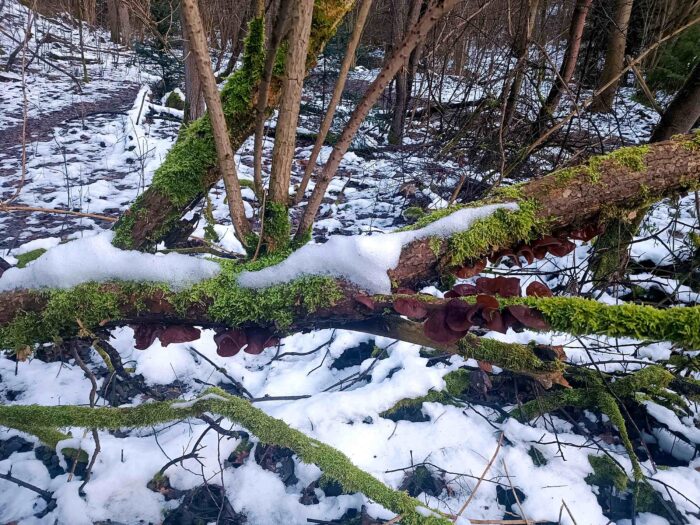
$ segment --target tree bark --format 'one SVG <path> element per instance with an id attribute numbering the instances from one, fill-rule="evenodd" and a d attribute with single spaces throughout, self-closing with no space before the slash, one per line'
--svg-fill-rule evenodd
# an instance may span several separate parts
<path id="1" fill-rule="evenodd" d="M 673 135 L 687 133 L 700 118 L 700 60 L 695 66 L 690 75 L 686 80 L 683 86 L 675 96 L 664 112 L 659 122 L 655 128 L 650 139 L 652 143 L 670 139 Z"/>
<path id="2" fill-rule="evenodd" d="M 624 63 L 627 35 L 633 4 L 633 0 L 616 0 L 613 22 L 608 35 L 604 67 L 598 85 L 603 86 L 619 76 L 624 67 Z M 591 111 L 601 113 L 608 113 L 612 111 L 614 99 L 619 83 L 619 78 L 598 95 L 591 106 Z"/>
<path id="3" fill-rule="evenodd" d="M 567 46 L 562 64 L 545 101 L 533 126 L 533 134 L 539 135 L 545 124 L 557 107 L 561 98 L 563 91 L 567 88 L 573 77 L 580 49 L 587 16 L 593 0 L 577 0 L 574 10 L 568 36 Z"/>
<path id="4" fill-rule="evenodd" d="M 132 30 L 129 9 L 128 5 L 122 0 L 117 0 L 118 8 L 119 30 L 119 34 L 120 42 L 126 46 L 131 46 Z"/>
<path id="5" fill-rule="evenodd" d="M 355 53 L 370 9 L 372 4 L 372 0 L 362 0 L 357 16 L 351 37 L 348 43 L 331 99 L 328 105 L 302 179 L 298 188 L 293 203 L 298 204 L 303 199 L 305 192 L 316 165 L 321 149 L 332 124 L 333 119 L 337 106 L 340 101 L 347 77 L 348 73 L 355 58 Z"/>
<path id="6" fill-rule="evenodd" d="M 191 53 L 195 63 L 208 109 L 208 114 L 211 121 L 219 169 L 223 178 L 232 222 L 237 236 L 243 245 L 247 245 L 247 238 L 250 233 L 250 226 L 246 218 L 244 206 L 235 166 L 234 153 L 229 140 L 229 135 L 221 101 L 213 72 L 212 72 L 207 40 L 196 0 L 181 0 L 181 7 L 182 17 L 184 21 Z"/>
<path id="7" fill-rule="evenodd" d="M 189 42 L 189 38 L 185 37 L 183 40 L 184 66 L 185 86 L 185 102 L 184 123 L 188 123 L 198 119 L 205 113 L 205 105 L 200 78 L 196 65 L 196 61 Z"/>
<path id="8" fill-rule="evenodd" d="M 214 144 L 201 143 L 201 138 L 183 129 L 178 141 L 163 162 L 168 165 L 166 171 L 163 165 L 157 170 L 152 184 L 134 203 L 115 225 L 114 246 L 130 249 L 151 249 L 169 235 L 178 226 L 180 218 L 199 201 L 210 188 L 218 182 L 220 175 L 216 169 L 216 162 L 211 161 L 214 151 Z M 236 151 L 254 130 L 255 114 L 253 103 L 258 85 L 257 80 L 262 68 L 257 69 L 257 52 L 248 48 L 251 63 L 229 77 L 222 93 L 222 103 L 232 109 L 226 114 L 232 148 Z M 315 3 L 313 28 L 307 60 L 307 71 L 314 65 L 317 56 L 331 37 L 347 12 L 353 4 L 353 0 L 319 0 Z M 188 160 L 187 166 L 180 167 L 180 159 L 187 156 L 186 150 L 192 142 L 209 153 Z M 267 112 L 277 105 L 279 93 L 279 78 L 273 77 L 268 103 Z"/>
<path id="9" fill-rule="evenodd" d="M 458 0 L 441 0 L 432 4 L 414 27 L 408 33 L 401 45 L 386 60 L 381 71 L 378 76 L 367 89 L 363 97 L 353 112 L 319 177 L 302 215 L 295 237 L 297 241 L 303 240 L 309 233 L 331 180 L 335 174 L 357 131 L 380 96 L 418 44 L 425 39 L 432 28 L 443 15 L 453 8 Z"/>
<path id="10" fill-rule="evenodd" d="M 119 30 L 119 0 L 106 0 L 107 9 L 108 25 L 110 32 L 110 37 L 113 43 L 120 43 Z"/>
<path id="11" fill-rule="evenodd" d="M 282 92 L 273 150 L 272 167 L 269 194 L 269 202 L 288 206 L 291 169 L 296 143 L 296 130 L 301 100 L 303 81 L 313 5 L 313 0 L 300 0 L 295 3 L 289 34 L 289 45 L 285 65 L 285 72 L 282 82 Z"/>
<path id="12" fill-rule="evenodd" d="M 308 47 L 313 5 L 313 0 L 297 0 L 293 9 L 289 34 L 284 76 L 282 82 L 281 100 L 272 155 L 272 165 L 265 214 L 263 242 L 269 254 L 286 248 L 289 243 L 290 226 L 288 211 L 292 163 L 294 158 L 298 117 L 300 109 L 306 56 Z"/>
<path id="13" fill-rule="evenodd" d="M 264 69 L 258 93 L 255 110 L 256 114 L 254 137 L 254 182 L 256 193 L 262 197 L 264 190 L 262 176 L 262 156 L 264 136 L 264 126 L 267 113 L 268 94 L 272 77 L 278 49 L 281 42 L 288 30 L 289 24 L 289 18 L 291 13 L 293 2 L 289 0 L 283 0 L 280 4 L 267 46 Z M 258 8 L 260 17 L 264 17 L 264 1 Z"/>
<path id="14" fill-rule="evenodd" d="M 418 48 L 416 47 L 402 66 L 397 74 L 395 78 L 395 97 L 392 109 L 392 120 L 388 136 L 388 143 L 396 145 L 401 145 L 403 141 L 403 137 L 408 103 L 411 95 L 413 78 L 409 70 L 409 63 L 411 58 Z M 397 46 L 400 41 L 418 21 L 422 0 L 412 0 L 410 7 L 407 14 L 400 17 L 401 20 L 406 19 L 402 27 L 396 28 L 399 36 L 396 40 Z M 394 15 L 399 19 L 398 13 Z"/>

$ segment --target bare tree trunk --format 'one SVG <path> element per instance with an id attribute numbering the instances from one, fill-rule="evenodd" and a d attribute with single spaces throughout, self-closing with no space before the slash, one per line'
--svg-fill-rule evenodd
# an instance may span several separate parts
<path id="1" fill-rule="evenodd" d="M 184 72 L 185 82 L 185 101 L 184 122 L 186 123 L 194 121 L 203 115 L 205 111 L 205 106 L 200 79 L 200 75 L 197 70 L 196 59 L 191 50 L 189 39 L 183 35 Z"/>
<path id="2" fill-rule="evenodd" d="M 118 6 L 119 29 L 120 37 L 120 41 L 123 45 L 130 46 L 132 34 L 131 33 L 131 23 L 128 5 L 122 0 L 117 0 Z"/>
<path id="3" fill-rule="evenodd" d="M 605 63 L 598 85 L 603 86 L 607 84 L 613 79 L 619 76 L 624 67 L 624 61 L 628 28 L 634 0 L 616 0 L 613 23 L 607 39 Z M 608 113 L 612 111 L 615 94 L 619 83 L 619 79 L 599 94 L 591 106 L 591 112 Z"/>
<path id="4" fill-rule="evenodd" d="M 288 246 L 290 229 L 288 211 L 291 170 L 296 144 L 296 131 L 300 106 L 313 9 L 313 0 L 296 0 L 292 15 L 288 41 L 289 43 L 282 86 L 281 100 L 272 158 L 272 166 L 265 215 L 266 228 L 263 238 L 268 254 Z"/>
<path id="5" fill-rule="evenodd" d="M 403 133 L 405 125 L 406 113 L 408 101 L 411 95 L 412 81 L 413 79 L 409 71 L 409 67 L 410 55 L 395 77 L 395 98 L 392 110 L 392 121 L 388 135 L 388 141 L 390 144 L 401 145 L 403 138 Z M 402 26 L 394 27 L 397 34 L 395 41 L 395 45 L 399 45 L 401 40 L 416 23 L 419 17 L 422 0 L 412 0 L 410 8 L 408 12 L 405 16 L 405 21 Z M 405 8 L 404 0 L 398 0 L 402 10 L 393 14 L 397 20 L 403 21 Z"/>
<path id="6" fill-rule="evenodd" d="M 199 75 L 211 122 L 219 167 L 224 181 L 231 218 L 237 237 L 245 247 L 248 243 L 248 237 L 250 233 L 250 227 L 245 215 L 245 211 L 235 167 L 234 155 L 229 138 L 226 122 L 220 97 L 212 70 L 206 37 L 197 5 L 197 0 L 182 0 L 181 4 L 182 16 L 190 47 Z"/>
<path id="7" fill-rule="evenodd" d="M 569 33 L 566 51 L 559 72 L 554 81 L 545 102 L 540 110 L 538 117 L 533 127 L 534 134 L 539 134 L 552 113 L 556 110 L 563 92 L 567 87 L 573 77 L 579 53 L 584 29 L 587 16 L 593 0 L 577 0 L 572 17 Z"/>
<path id="8" fill-rule="evenodd" d="M 96 0 L 79 0 L 81 3 L 81 14 L 83 21 L 90 25 L 96 25 Z"/>
<path id="9" fill-rule="evenodd" d="M 686 80 L 683 86 L 666 109 L 659 122 L 655 128 L 649 142 L 657 142 L 670 139 L 673 135 L 687 133 L 700 118 L 700 60 L 695 66 L 690 75 Z"/>
<path id="10" fill-rule="evenodd" d="M 289 0 L 282 0 L 272 29 L 272 33 L 267 46 L 265 62 L 255 109 L 254 156 L 254 181 L 256 193 L 260 196 L 264 193 L 262 177 L 262 155 L 264 135 L 264 127 L 269 91 L 278 49 L 281 42 L 288 30 L 293 2 Z M 264 2 L 258 8 L 258 17 L 264 16 Z"/>
<path id="11" fill-rule="evenodd" d="M 331 179 L 335 174 L 357 131 L 382 93 L 408 58 L 419 42 L 424 40 L 432 28 L 443 15 L 453 8 L 458 0 L 441 0 L 431 4 L 419 21 L 409 32 L 399 48 L 394 51 L 387 59 L 379 75 L 367 89 L 363 98 L 356 107 L 331 154 L 320 176 L 305 208 L 295 237 L 296 241 L 302 241 L 309 233 Z"/>
<path id="12" fill-rule="evenodd" d="M 110 37 L 113 43 L 120 43 L 119 18 L 119 0 L 106 0 L 107 7 L 108 25 L 110 32 Z"/>
<path id="13" fill-rule="evenodd" d="M 530 42 L 539 4 L 539 0 L 526 0 L 526 6 L 522 6 L 525 12 L 521 13 L 521 24 L 513 46 L 513 52 L 517 60 L 513 74 L 513 79 L 504 106 L 502 124 L 503 128 L 508 128 L 515 112 L 517 101 L 521 90 L 525 72 L 525 67 L 528 56 L 527 52 L 529 42 Z"/>
<path id="14" fill-rule="evenodd" d="M 322 122 L 313 148 L 301 182 L 297 190 L 294 200 L 294 204 L 298 204 L 303 198 L 307 187 L 316 165 L 317 160 L 326 137 L 330 129 L 337 106 L 340 101 L 347 77 L 349 71 L 354 60 L 357 47 L 373 0 L 362 0 L 357 16 L 351 37 L 349 41 L 334 89 L 333 93 Z"/>

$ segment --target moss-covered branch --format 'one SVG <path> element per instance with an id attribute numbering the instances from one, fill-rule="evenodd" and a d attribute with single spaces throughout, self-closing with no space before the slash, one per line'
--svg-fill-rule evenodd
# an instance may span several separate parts
<path id="1" fill-rule="evenodd" d="M 640 396 L 644 399 L 649 397 L 662 399 L 664 403 L 670 398 L 666 389 L 675 378 L 670 372 L 659 366 L 649 366 L 634 373 L 614 381 L 610 377 L 589 371 L 579 371 L 574 374 L 583 385 L 576 388 L 550 393 L 521 405 L 512 414 L 522 420 L 528 420 L 546 413 L 567 407 L 598 409 L 609 418 L 618 430 L 621 442 L 627 451 L 632 462 L 634 477 L 638 481 L 643 478 L 641 467 L 637 459 L 619 403 L 634 401 Z M 679 396 L 670 393 L 676 403 L 682 402 Z"/>
<path id="2" fill-rule="evenodd" d="M 468 230 L 453 236 L 436 250 L 430 239 L 417 240 L 403 248 L 411 257 L 401 257 L 406 263 L 389 272 L 391 279 L 398 282 L 419 281 L 427 275 L 432 275 L 479 260 L 501 250 L 536 239 L 545 234 L 564 233 L 605 220 L 611 214 L 611 210 L 632 209 L 653 203 L 665 197 L 700 187 L 700 151 L 697 134 L 676 137 L 672 140 L 655 144 L 621 149 L 604 156 L 593 157 L 582 165 L 563 169 L 529 182 L 499 189 L 486 199 L 466 205 L 476 207 L 497 202 L 517 202 L 520 208 L 517 212 L 501 210 L 488 217 L 475 222 Z M 419 228 L 448 215 L 461 206 L 457 206 L 424 216 L 412 228 Z"/>
<path id="3" fill-rule="evenodd" d="M 180 291 L 173 291 L 165 283 L 88 283 L 66 290 L 0 292 L 0 348 L 13 349 L 79 334 L 79 320 L 88 331 L 105 324 L 152 323 L 237 327 L 261 327 L 273 330 L 279 335 L 326 326 L 344 327 L 348 322 L 358 323 L 377 319 L 383 323 L 395 322 L 400 319 L 393 309 L 393 304 L 401 295 L 374 296 L 375 309 L 370 310 L 355 300 L 358 290 L 344 282 L 321 276 L 311 276 L 263 289 L 242 288 L 236 283 L 240 271 L 261 268 L 285 256 L 280 254 L 274 258 L 243 264 L 227 261 L 221 261 L 222 270 L 218 275 Z M 600 335 L 648 340 L 666 340 L 691 348 L 700 348 L 700 307 L 681 307 L 661 309 L 634 304 L 608 305 L 589 299 L 566 297 L 541 298 L 529 297 L 500 299 L 500 305 L 525 304 L 540 312 L 552 330 L 579 335 Z M 533 354 L 528 350 L 523 360 L 517 352 L 500 350 L 496 341 L 487 342 L 470 335 L 462 343 L 469 347 L 468 356 L 490 361 L 516 372 L 528 369 L 543 371 L 540 363 L 528 363 Z M 410 297 L 422 303 L 428 311 L 445 307 L 447 300 L 419 294 Z M 496 360 L 494 355 L 509 355 L 508 359 Z M 429 347 L 431 342 L 427 337 L 424 343 Z"/>
<path id="4" fill-rule="evenodd" d="M 339 482 L 348 493 L 359 492 L 403 517 L 401 522 L 410 525 L 423 524 L 427 525 L 450 524 L 448 520 L 404 492 L 391 489 L 369 474 L 358 468 L 341 452 L 290 427 L 283 422 L 269 416 L 246 401 L 232 396 L 219 389 L 210 389 L 208 393 L 196 400 L 187 402 L 159 402 L 124 408 L 96 408 L 73 406 L 0 405 L 0 425 L 19 429 L 76 427 L 106 429 L 113 430 L 123 428 L 148 427 L 208 413 L 212 413 L 223 416 L 247 429 L 259 438 L 262 443 L 273 444 L 293 450 L 302 461 L 315 464 L 329 477 Z"/>

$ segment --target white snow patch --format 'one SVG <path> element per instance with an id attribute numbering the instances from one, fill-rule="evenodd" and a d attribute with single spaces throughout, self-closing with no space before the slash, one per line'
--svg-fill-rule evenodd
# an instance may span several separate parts
<path id="1" fill-rule="evenodd" d="M 0 291 L 4 291 L 23 288 L 69 288 L 79 284 L 94 281 L 98 282 L 111 280 L 168 282 L 175 288 L 182 288 L 189 284 L 215 276 L 220 270 L 219 265 L 213 262 L 178 254 L 147 254 L 136 251 L 120 250 L 112 245 L 113 232 L 109 231 L 51 248 L 32 264 L 23 269 L 11 268 L 0 277 Z"/>
<path id="2" fill-rule="evenodd" d="M 323 245 L 307 245 L 296 251 L 281 263 L 255 272 L 242 272 L 237 281 L 243 287 L 262 288 L 290 281 L 305 275 L 325 275 L 345 279 L 356 284 L 370 293 L 390 293 L 391 285 L 387 272 L 398 264 L 402 248 L 412 241 L 433 236 L 443 238 L 468 229 L 475 221 L 489 216 L 499 209 L 515 211 L 520 207 L 515 203 L 489 205 L 476 208 L 464 208 L 432 223 L 422 229 L 369 236 L 348 236 L 334 235 Z"/>

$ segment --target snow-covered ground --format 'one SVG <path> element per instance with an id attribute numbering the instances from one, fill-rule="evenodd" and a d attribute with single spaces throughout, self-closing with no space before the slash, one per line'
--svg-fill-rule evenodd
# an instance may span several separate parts
<path id="1" fill-rule="evenodd" d="M 699 408 L 691 402 L 688 415 L 682 418 L 662 406 L 646 401 L 647 417 L 660 423 L 643 435 L 648 446 L 659 453 L 655 463 L 646 456 L 641 466 L 661 499 L 674 508 L 675 521 L 647 512 L 611 519 L 600 488 L 585 481 L 593 471 L 588 456 L 609 454 L 631 474 L 631 462 L 603 416 L 588 411 L 577 421 L 555 413 L 527 424 L 503 418 L 499 392 L 472 392 L 456 405 L 424 402 L 419 417 L 395 421 L 382 414 L 404 398 L 417 398 L 445 387 L 444 375 L 465 366 L 479 376 L 477 363 L 456 356 L 436 360 L 422 354 L 419 346 L 342 330 L 321 330 L 285 337 L 276 348 L 257 355 L 218 356 L 211 329 L 194 342 L 135 350 L 132 328 L 112 329 L 110 342 L 140 386 L 117 389 L 95 348 L 83 347 L 80 353 L 106 393 L 96 403 L 134 405 L 156 398 L 192 398 L 212 384 L 232 389 L 231 377 L 252 393 L 257 407 L 297 429 L 343 451 L 358 466 L 394 488 L 404 488 L 424 468 L 432 475 L 414 491 L 417 497 L 436 509 L 454 513 L 471 497 L 460 523 L 493 523 L 516 516 L 536 522 L 572 525 L 700 523 Z M 100 452 L 81 496 L 82 476 L 30 435 L 0 428 L 0 471 L 53 494 L 50 507 L 42 496 L 13 482 L 0 480 L 0 521 L 26 524 L 185 523 L 181 515 L 170 513 L 195 492 L 172 499 L 172 490 L 151 490 L 147 485 L 168 462 L 196 449 L 197 455 L 172 464 L 165 471 L 172 489 L 188 492 L 204 484 L 221 487 L 231 506 L 220 523 L 285 524 L 328 523 L 364 509 L 374 518 L 389 519 L 395 516 L 360 494 L 340 494 L 317 484 L 321 470 L 273 449 L 271 463 L 237 449 L 245 438 L 213 432 L 208 422 L 194 419 L 143 429 L 99 433 Z M 104 33 L 90 28 L 87 34 L 90 82 L 77 94 L 72 80 L 41 62 L 33 62 L 26 79 L 29 124 L 25 181 L 16 203 L 45 208 L 59 208 L 117 217 L 147 185 L 177 135 L 177 111 L 162 108 L 147 86 L 156 79 L 141 68 L 132 52 L 112 46 Z M 347 154 L 323 206 L 314 232 L 320 241 L 330 234 L 383 233 L 405 223 L 402 211 L 415 202 L 432 209 L 446 206 L 450 191 L 464 173 L 477 178 L 489 176 L 471 165 L 378 147 L 371 156 L 362 148 Z M 46 247 L 50 251 L 23 271 L 9 270 L 0 280 L 0 291 L 29 279 L 39 285 L 39 272 L 49 285 L 64 283 L 89 266 L 95 279 L 111 274 L 101 265 L 117 265 L 128 272 L 118 277 L 158 278 L 165 270 L 186 281 L 212 274 L 210 264 L 199 259 L 188 268 L 157 255 L 147 261 L 109 252 L 109 221 L 42 214 L 0 213 L 0 256 L 12 265 L 23 252 Z M 18 363 L 8 355 L 0 356 L 0 403 L 87 405 L 92 384 L 70 355 L 44 354 Z M 672 344 L 545 333 L 487 334 L 504 341 L 564 346 L 569 362 L 588 366 L 594 358 L 603 371 L 633 370 L 671 355 Z M 689 233 L 699 231 L 695 195 L 654 205 L 631 252 L 635 262 L 686 265 L 693 251 Z M 0 77 L 0 198 L 11 196 L 21 178 L 22 78 Z M 591 246 L 580 243 L 570 256 L 548 258 L 517 268 L 505 263 L 486 271 L 521 276 L 522 284 L 539 279 L 561 294 L 591 294 L 587 264 Z M 629 141 L 643 141 L 655 119 L 623 89 L 620 114 L 589 121 L 603 136 L 613 129 Z M 635 274 L 628 283 L 595 295 L 602 302 L 617 303 L 636 287 L 660 290 L 679 303 L 698 304 L 698 292 L 677 279 L 644 272 Z M 236 251 L 222 186 L 210 194 L 221 247 Z M 15 0 L 5 1 L 0 20 L 21 41 L 28 11 Z M 37 18 L 37 39 L 49 33 L 77 43 L 77 31 L 66 21 Z M 100 250 L 101 257 L 82 267 L 80 257 L 58 242 L 79 238 L 88 249 Z M 252 140 L 247 141 L 236 156 L 240 177 L 252 179 Z M 443 101 L 484 95 L 468 91 L 456 80 L 448 78 L 441 95 Z M 300 139 L 292 178 L 298 182 L 313 144 Z M 91 432 L 68 428 L 79 448 L 91 455 L 95 446 Z M 381 145 L 375 128 L 364 125 L 358 146 Z M 314 131 L 319 115 L 303 113 L 299 128 Z M 368 83 L 377 72 L 357 68 L 350 79 Z M 309 107 L 320 106 L 321 94 L 307 88 L 304 101 Z M 272 141 L 266 140 L 264 166 L 269 169 Z M 0 31 L 1 47 L 13 50 L 13 41 Z M 66 65 L 74 75 L 82 75 L 77 61 Z M 477 480 L 496 455 L 476 493 Z M 48 276 L 44 270 L 49 263 L 58 273 Z M 345 104 L 339 114 L 347 116 L 353 106 Z M 243 430 L 223 419 L 225 429 Z M 204 221 L 193 234 L 204 236 Z M 252 191 L 245 189 L 244 196 L 252 203 Z M 319 163 L 331 152 L 325 147 Z M 629 502 L 630 496 L 611 493 Z"/>

